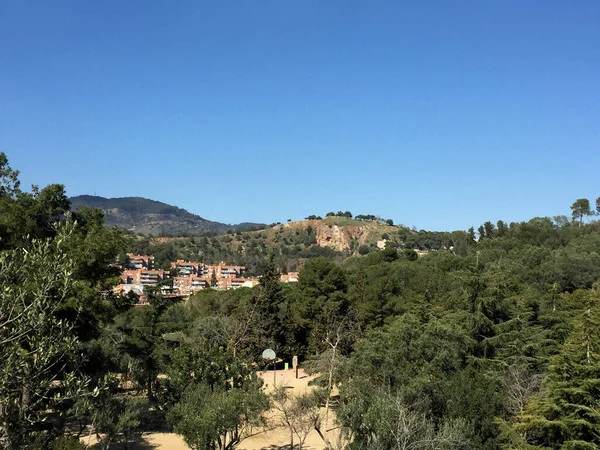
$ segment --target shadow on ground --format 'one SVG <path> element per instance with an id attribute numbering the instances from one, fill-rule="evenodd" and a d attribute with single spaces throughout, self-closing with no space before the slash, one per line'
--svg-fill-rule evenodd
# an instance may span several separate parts
<path id="1" fill-rule="evenodd" d="M 127 443 L 122 442 L 116 443 L 111 445 L 111 449 L 118 450 L 154 450 L 159 448 L 159 445 L 149 442 L 144 435 L 140 435 L 131 440 Z M 98 450 L 102 449 L 99 442 L 97 444 L 90 446 L 89 449 Z"/>
<path id="2" fill-rule="evenodd" d="M 272 445 L 264 447 L 263 447 L 259 450 L 293 450 L 291 446 L 288 444 L 286 445 L 280 446 L 276 445 Z M 305 450 L 310 450 L 315 448 L 311 446 L 310 446 L 303 446 L 302 449 Z M 294 449 L 295 449 L 299 448 L 295 444 Z"/>

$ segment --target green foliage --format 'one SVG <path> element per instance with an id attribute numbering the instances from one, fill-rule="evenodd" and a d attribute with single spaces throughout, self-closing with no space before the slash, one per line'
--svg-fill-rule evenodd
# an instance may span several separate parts
<path id="1" fill-rule="evenodd" d="M 571 206 L 573 220 L 579 220 L 580 224 L 582 223 L 585 216 L 590 216 L 592 213 L 589 200 L 585 198 L 581 198 L 576 200 Z"/>
<path id="2" fill-rule="evenodd" d="M 13 196 L 19 193 L 20 182 L 18 179 L 19 171 L 13 170 L 9 165 L 7 156 L 4 152 L 0 152 L 0 197 Z"/>
<path id="3" fill-rule="evenodd" d="M 152 236 L 169 236 L 200 235 L 204 233 L 216 233 L 223 234 L 229 231 L 241 231 L 264 228 L 263 224 L 244 223 L 233 225 L 210 221 L 177 207 L 160 202 L 140 197 L 105 198 L 87 195 L 81 195 L 70 199 L 74 211 L 78 211 L 81 207 L 86 207 L 105 211 L 107 223 L 111 226 L 118 226 L 123 229 L 134 229 L 137 233 Z"/>
<path id="4" fill-rule="evenodd" d="M 154 400 L 153 387 L 157 378 L 161 362 L 168 350 L 162 335 L 166 331 L 165 324 L 161 320 L 163 315 L 172 304 L 178 301 L 177 299 L 168 299 L 163 297 L 159 288 L 147 292 L 150 304 L 142 308 L 136 308 L 130 309 L 116 319 L 116 328 L 121 334 L 120 350 L 129 357 L 133 368 L 133 374 L 138 384 L 145 387 L 148 400 Z"/>
<path id="5" fill-rule="evenodd" d="M 590 449 L 600 447 L 600 415 L 598 411 L 600 403 L 600 304 L 596 293 L 590 293 L 570 335 L 559 354 L 551 359 L 549 367 L 549 375 L 540 396 L 533 399 L 519 415 L 512 427 L 512 433 L 505 432 L 514 442 L 517 437 L 531 448 Z"/>
<path id="6" fill-rule="evenodd" d="M 296 354 L 320 387 L 317 397 L 293 400 L 282 390 L 272 399 L 295 444 L 302 443 L 306 432 L 315 429 L 327 439 L 328 414 L 333 408 L 351 448 L 388 449 L 588 449 L 600 447 L 600 310 L 597 290 L 600 282 L 600 222 L 582 220 L 592 214 L 588 200 L 579 198 L 572 206 L 574 223 L 566 217 L 536 218 L 521 223 L 485 222 L 476 231 L 432 232 L 401 227 L 385 228 L 386 248 L 360 247 L 355 237 L 348 253 L 315 246 L 318 230 L 278 224 L 273 229 L 220 236 L 214 234 L 157 241 L 133 236 L 106 227 L 100 210 L 81 207 L 69 217 L 69 205 L 61 184 L 23 193 L 5 155 L 0 154 L 0 358 L 0 446 L 11 448 L 80 448 L 68 433 L 98 432 L 101 447 L 128 443 L 150 427 L 150 419 L 168 421 L 193 449 L 235 448 L 250 424 L 259 424 L 269 404 L 255 372 L 262 364 L 260 353 L 268 345 L 287 361 Z M 160 287 L 148 290 L 149 306 L 132 308 L 135 297 L 116 297 L 111 289 L 119 280 L 114 258 L 124 262 L 126 249 L 155 255 L 161 268 L 176 258 L 247 264 L 251 274 L 262 275 L 259 287 L 225 292 L 207 289 L 182 302 L 162 296 Z M 382 236 L 382 218 L 340 211 L 328 214 L 326 227 L 357 225 L 357 221 L 379 222 L 366 225 L 371 240 Z M 278 273 L 302 267 L 298 283 L 280 284 Z"/>
<path id="7" fill-rule="evenodd" d="M 271 257 L 260 280 L 260 283 L 255 301 L 257 314 L 260 318 L 260 322 L 256 326 L 260 327 L 262 338 L 261 343 L 264 348 L 270 347 L 280 353 L 290 349 L 285 349 L 286 333 L 286 326 L 288 311 L 286 305 L 286 301 L 280 281 L 280 274 L 275 264 L 273 255 Z"/>
<path id="8" fill-rule="evenodd" d="M 317 352 L 325 348 L 323 341 L 331 324 L 348 313 L 349 307 L 347 296 L 347 282 L 345 274 L 340 267 L 324 258 L 317 258 L 307 262 L 300 276 L 297 288 L 294 293 L 295 298 L 291 306 L 292 312 L 292 321 L 294 341 L 300 344 L 303 351 L 310 353 Z"/>
<path id="9" fill-rule="evenodd" d="M 73 412 L 78 421 L 82 432 L 84 426 L 88 424 L 95 433 L 101 449 L 109 449 L 114 443 L 122 442 L 127 449 L 129 445 L 143 429 L 143 419 L 148 407 L 147 399 L 127 396 L 119 393 L 117 380 L 113 377 L 106 377 L 106 388 L 102 389 L 97 396 L 82 398 L 73 406 Z"/>
<path id="10" fill-rule="evenodd" d="M 32 439 L 35 431 L 50 417 L 49 411 L 57 410 L 74 399 L 86 394 L 89 380 L 78 372 L 82 362 L 80 356 L 81 346 L 74 333 L 74 323 L 58 317 L 58 312 L 69 291 L 73 278 L 74 265 L 66 250 L 74 234 L 75 227 L 71 222 L 56 227 L 56 239 L 33 240 L 27 248 L 0 252 L 0 290 L 2 294 L 0 305 L 0 414 L 0 442 L 5 441 L 8 448 L 25 448 Z"/>
<path id="11" fill-rule="evenodd" d="M 374 389 L 370 386 L 364 385 L 360 387 L 352 386 L 346 393 L 352 401 L 344 400 L 338 409 L 338 419 L 344 426 L 351 439 L 348 449 L 374 449 L 378 450 L 399 449 L 437 450 L 472 449 L 474 444 L 469 440 L 469 426 L 462 420 L 447 420 L 437 425 L 415 406 L 407 405 L 401 397 L 394 395 L 383 389 Z"/>
<path id="12" fill-rule="evenodd" d="M 199 347 L 188 341 L 183 341 L 179 348 L 175 349 L 170 360 L 164 367 L 167 376 L 164 380 L 163 398 L 161 402 L 168 411 L 168 420 L 191 448 L 198 449 L 233 449 L 244 438 L 247 426 L 261 423 L 263 413 L 268 406 L 268 399 L 261 389 L 261 383 L 251 367 L 220 347 L 213 345 Z"/>
<path id="13" fill-rule="evenodd" d="M 78 439 L 72 436 L 62 436 L 53 441 L 51 449 L 54 450 L 85 450 L 86 446 Z"/>
<path id="14" fill-rule="evenodd" d="M 411 261 L 415 261 L 418 259 L 418 255 L 415 250 L 409 249 L 405 249 L 403 253 L 404 257 L 408 260 Z"/>
<path id="15" fill-rule="evenodd" d="M 247 390 L 235 388 L 228 391 L 217 389 L 212 391 L 208 385 L 196 384 L 186 391 L 182 401 L 174 406 L 169 414 L 169 420 L 174 426 L 175 432 L 182 435 L 187 445 L 194 450 L 232 449 L 236 447 L 246 435 L 248 427 L 260 423 L 262 413 L 267 407 L 268 401 L 265 395 L 257 389 Z"/>
<path id="16" fill-rule="evenodd" d="M 359 254 L 362 255 L 367 255 L 371 250 L 370 246 L 366 245 L 361 245 L 358 250 Z"/>

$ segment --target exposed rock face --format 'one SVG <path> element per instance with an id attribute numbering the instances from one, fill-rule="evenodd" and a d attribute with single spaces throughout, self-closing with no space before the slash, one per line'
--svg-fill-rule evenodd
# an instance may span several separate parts
<path id="1" fill-rule="evenodd" d="M 311 225 L 315 229 L 317 244 L 322 247 L 330 247 L 338 251 L 344 251 L 352 249 L 352 242 L 355 241 L 355 247 L 368 243 L 370 234 L 369 225 L 361 226 L 341 226 L 328 224 L 318 221 Z"/>
<path id="2" fill-rule="evenodd" d="M 345 250 L 350 248 L 350 242 L 343 229 L 336 225 L 331 225 L 329 226 L 319 226 L 316 230 L 316 235 L 317 245 L 324 247 L 330 247 L 340 251 Z"/>

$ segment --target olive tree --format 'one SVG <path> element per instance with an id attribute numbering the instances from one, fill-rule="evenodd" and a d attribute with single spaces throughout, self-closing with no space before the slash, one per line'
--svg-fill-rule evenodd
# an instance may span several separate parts
<path id="1" fill-rule="evenodd" d="M 77 369 L 80 365 L 80 345 L 73 331 L 73 324 L 56 315 L 70 288 L 74 266 L 65 249 L 75 227 L 73 223 L 65 222 L 56 226 L 56 238 L 50 239 L 32 240 L 28 247 L 0 252 L 0 446 L 11 448 L 26 448 L 31 440 L 44 440 L 44 430 L 49 430 L 72 400 L 84 394 L 87 389 L 87 380 L 78 374 Z"/>

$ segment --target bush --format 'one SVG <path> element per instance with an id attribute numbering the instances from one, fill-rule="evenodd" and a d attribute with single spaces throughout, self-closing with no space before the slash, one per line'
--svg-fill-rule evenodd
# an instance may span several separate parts
<path id="1" fill-rule="evenodd" d="M 78 439 L 73 436 L 61 436 L 56 439 L 52 444 L 52 450 L 85 450 L 86 446 Z"/>
<path id="2" fill-rule="evenodd" d="M 387 248 L 382 251 L 382 252 L 384 259 L 386 262 L 390 262 L 394 261 L 398 259 L 398 252 L 393 248 Z"/>
<path id="3" fill-rule="evenodd" d="M 404 255 L 406 259 L 410 261 L 414 261 L 418 259 L 418 255 L 416 251 L 412 249 L 405 249 L 404 251 Z"/>

